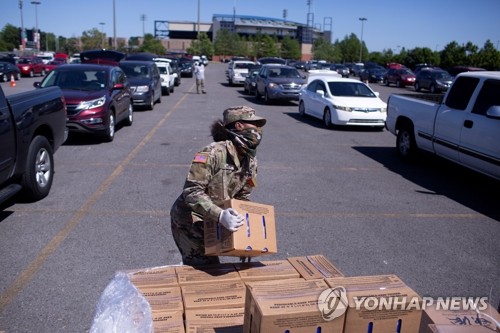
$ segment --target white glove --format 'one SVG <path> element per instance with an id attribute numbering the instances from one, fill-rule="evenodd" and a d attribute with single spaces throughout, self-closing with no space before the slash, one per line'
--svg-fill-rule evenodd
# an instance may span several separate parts
<path id="1" fill-rule="evenodd" d="M 233 232 L 237 231 L 240 227 L 244 225 L 244 218 L 242 215 L 238 214 L 238 212 L 232 208 L 229 208 L 222 211 L 219 216 L 219 223 L 221 224 L 227 229 L 232 232 Z"/>

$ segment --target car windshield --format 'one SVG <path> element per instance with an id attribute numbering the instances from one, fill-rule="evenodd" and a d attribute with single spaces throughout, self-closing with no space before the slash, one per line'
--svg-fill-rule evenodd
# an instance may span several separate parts
<path id="1" fill-rule="evenodd" d="M 149 71 L 147 66 L 138 64 L 121 64 L 120 66 L 123 70 L 128 78 L 149 78 Z"/>
<path id="2" fill-rule="evenodd" d="M 160 74 L 168 74 L 167 67 L 159 66 L 158 67 Z"/>
<path id="3" fill-rule="evenodd" d="M 21 64 L 30 64 L 34 61 L 32 59 L 22 58 L 20 59 L 19 59 L 18 63 Z"/>
<path id="4" fill-rule="evenodd" d="M 256 65 L 252 63 L 235 63 L 234 66 L 235 69 L 248 69 Z"/>
<path id="5" fill-rule="evenodd" d="M 50 72 L 40 85 L 43 88 L 53 86 L 58 86 L 64 90 L 73 90 L 96 91 L 104 89 L 107 84 L 107 75 L 106 71 L 92 70 L 69 70 L 59 71 L 55 70 Z"/>
<path id="6" fill-rule="evenodd" d="M 328 82 L 329 87 L 330 91 L 333 96 L 346 97 L 375 97 L 375 95 L 366 85 L 362 83 L 348 82 Z"/>
<path id="7" fill-rule="evenodd" d="M 447 72 L 445 71 L 437 71 L 439 72 L 434 72 L 434 78 L 440 80 L 452 79 L 451 75 Z"/>
<path id="8" fill-rule="evenodd" d="M 291 68 L 274 68 L 269 70 L 269 77 L 286 78 L 300 78 L 301 76 L 298 70 Z"/>

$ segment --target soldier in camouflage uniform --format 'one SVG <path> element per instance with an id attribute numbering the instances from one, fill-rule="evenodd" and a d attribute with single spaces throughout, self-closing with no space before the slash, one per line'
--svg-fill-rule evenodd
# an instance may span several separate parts
<path id="1" fill-rule="evenodd" d="M 239 106 L 226 109 L 223 113 L 223 120 L 215 121 L 211 127 L 211 132 L 214 142 L 205 147 L 194 156 L 183 190 L 171 208 L 171 226 L 173 237 L 182 256 L 183 263 L 188 265 L 211 264 L 219 263 L 219 258 L 215 256 L 204 256 L 204 220 L 217 221 L 233 232 L 243 224 L 243 217 L 239 215 L 232 209 L 224 210 L 220 207 L 223 201 L 230 199 L 248 200 L 250 194 L 256 184 L 257 167 L 256 148 L 260 142 L 262 135 L 262 127 L 266 124 L 266 119 L 255 115 L 255 110 L 247 106 Z M 238 220 L 235 225 L 227 225 L 225 216 Z"/>

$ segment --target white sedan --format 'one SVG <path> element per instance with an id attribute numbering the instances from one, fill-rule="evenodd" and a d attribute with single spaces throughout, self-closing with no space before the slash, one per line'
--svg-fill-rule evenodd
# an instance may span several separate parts
<path id="1" fill-rule="evenodd" d="M 337 125 L 367 126 L 377 128 L 383 130 L 385 125 L 387 105 L 381 100 L 378 93 L 373 91 L 369 86 L 358 80 L 343 78 L 333 75 L 322 75 L 319 72 L 315 75 L 311 75 L 307 86 L 301 90 L 299 100 L 299 112 L 300 116 L 308 115 L 323 120 L 326 127 Z"/>

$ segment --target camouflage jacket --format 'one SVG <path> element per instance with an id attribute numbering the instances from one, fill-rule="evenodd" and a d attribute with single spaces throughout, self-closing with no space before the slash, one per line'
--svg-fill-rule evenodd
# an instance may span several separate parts
<path id="1" fill-rule="evenodd" d="M 257 167 L 257 159 L 246 157 L 240 162 L 236 149 L 231 140 L 212 143 L 204 148 L 194 156 L 182 193 L 173 205 L 171 212 L 175 218 L 195 222 L 211 219 L 217 220 L 220 214 L 222 202 L 229 199 L 247 200 L 256 183 Z"/>

